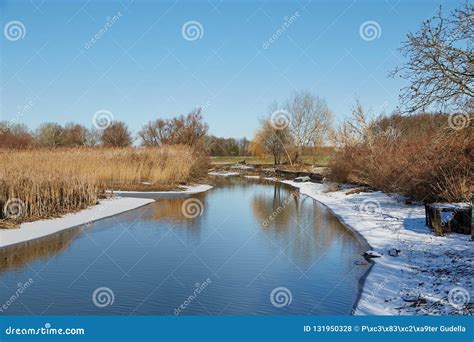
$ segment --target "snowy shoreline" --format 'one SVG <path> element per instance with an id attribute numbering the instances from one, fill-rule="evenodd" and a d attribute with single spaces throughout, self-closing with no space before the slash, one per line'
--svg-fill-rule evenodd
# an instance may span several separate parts
<path id="1" fill-rule="evenodd" d="M 406 205 L 400 197 L 387 195 L 381 192 L 364 192 L 346 195 L 346 190 L 327 192 L 326 184 L 306 183 L 297 183 L 290 181 L 281 181 L 299 189 L 301 193 L 309 196 L 327 206 L 341 222 L 365 240 L 373 250 L 382 254 L 380 258 L 372 259 L 374 263 L 362 281 L 363 285 L 359 299 L 352 312 L 357 315 L 467 315 L 472 308 L 474 269 L 474 245 L 470 240 L 470 236 L 453 233 L 445 236 L 436 236 L 425 224 L 424 206 L 418 205 Z M 388 255 L 390 251 L 400 251 L 397 256 Z"/>
<path id="2" fill-rule="evenodd" d="M 0 248 L 2 248 L 45 237 L 59 232 L 106 218 L 132 210 L 154 202 L 156 198 L 169 195 L 188 195 L 206 191 L 213 187 L 209 185 L 196 185 L 192 186 L 182 186 L 183 191 L 143 192 L 134 191 L 126 192 L 114 192 L 115 195 L 120 194 L 124 197 L 115 197 L 99 201 L 97 205 L 87 208 L 75 213 L 70 213 L 58 218 L 49 219 L 23 223 L 16 229 L 0 229 Z"/>
<path id="3" fill-rule="evenodd" d="M 155 198 L 153 199 L 172 197 L 182 195 L 190 195 L 199 193 L 207 191 L 214 187 L 210 185 L 202 184 L 203 185 L 183 186 L 177 186 L 183 190 L 175 191 L 145 191 L 147 192 L 141 191 L 113 191 L 113 194 L 119 196 L 123 197 L 144 198 Z"/>

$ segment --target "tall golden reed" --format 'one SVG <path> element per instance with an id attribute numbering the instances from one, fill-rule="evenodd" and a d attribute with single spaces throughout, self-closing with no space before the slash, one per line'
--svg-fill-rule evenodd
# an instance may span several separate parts
<path id="1" fill-rule="evenodd" d="M 16 151 L 12 150 L 0 150 L 0 227 L 11 227 L 20 222 L 51 217 L 82 209 L 96 203 L 99 198 L 105 195 L 105 190 L 156 190 L 167 189 L 181 183 L 186 183 L 203 175 L 207 169 L 207 158 L 201 156 L 188 146 L 163 146 L 158 148 L 125 148 L 121 149 L 91 148 Z"/>

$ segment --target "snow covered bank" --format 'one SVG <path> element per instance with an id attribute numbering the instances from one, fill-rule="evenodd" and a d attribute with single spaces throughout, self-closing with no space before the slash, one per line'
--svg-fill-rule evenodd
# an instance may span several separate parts
<path id="1" fill-rule="evenodd" d="M 82 210 L 76 213 L 71 213 L 59 218 L 30 222 L 21 224 L 18 229 L 0 229 L 0 248 L 15 244 L 32 240 L 43 237 L 71 228 L 125 212 L 131 210 L 138 208 L 149 203 L 154 202 L 154 198 L 167 197 L 167 195 L 194 194 L 206 191 L 213 187 L 209 185 L 195 185 L 191 186 L 180 186 L 183 190 L 179 191 L 144 192 L 124 191 L 114 191 L 114 195 L 119 197 L 114 197 L 109 199 L 101 200 L 98 205 Z"/>
<path id="2" fill-rule="evenodd" d="M 214 187 L 210 185 L 202 184 L 203 185 L 181 186 L 177 186 L 183 190 L 176 191 L 113 191 L 114 195 L 126 197 L 143 198 L 163 198 L 170 197 L 169 195 L 183 195 L 181 194 L 189 195 L 207 191 Z"/>
<path id="3" fill-rule="evenodd" d="M 98 205 L 82 210 L 76 213 L 67 214 L 62 217 L 25 223 L 21 224 L 20 228 L 16 229 L 4 229 L 0 230 L 0 248 L 15 244 L 32 240 L 53 234 L 58 232 L 64 230 L 111 216 L 143 206 L 154 201 L 153 199 L 127 198 L 121 198 L 117 197 L 100 201 Z"/>
<path id="4" fill-rule="evenodd" d="M 216 176 L 222 176 L 226 177 L 233 176 L 237 176 L 241 174 L 239 172 L 235 172 L 217 171 L 212 171 L 207 173 L 209 174 L 207 175 Z"/>
<path id="5" fill-rule="evenodd" d="M 474 244 L 468 235 L 452 234 L 443 237 L 435 236 L 425 224 L 424 207 L 419 205 L 406 205 L 400 196 L 390 196 L 381 192 L 364 192 L 346 195 L 347 190 L 326 193 L 327 186 L 323 184 L 307 183 L 297 183 L 290 181 L 282 181 L 300 189 L 301 193 L 309 196 L 324 204 L 348 227 L 362 236 L 376 252 L 383 254 L 380 258 L 373 258 L 374 264 L 365 280 L 361 296 L 354 310 L 354 314 L 381 315 L 422 315 L 426 314 L 443 315 L 462 315 L 473 314 L 474 284 Z"/>

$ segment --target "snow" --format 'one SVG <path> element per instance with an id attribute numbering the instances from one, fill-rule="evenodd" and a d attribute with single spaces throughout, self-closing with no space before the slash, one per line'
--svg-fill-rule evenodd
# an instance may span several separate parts
<path id="1" fill-rule="evenodd" d="M 118 196 L 135 197 L 141 197 L 141 198 L 145 197 L 152 198 L 161 197 L 161 195 L 187 194 L 194 194 L 207 191 L 214 187 L 210 185 L 202 184 L 201 185 L 181 186 L 177 186 L 183 190 L 176 191 L 123 191 L 119 190 L 117 191 L 113 191 L 113 194 Z"/>
<path id="2" fill-rule="evenodd" d="M 249 169 L 253 169 L 256 167 L 252 165 L 242 164 L 239 164 L 231 166 L 232 169 L 240 169 L 244 170 Z"/>
<path id="3" fill-rule="evenodd" d="M 212 171 L 207 173 L 210 175 L 215 176 L 225 176 L 223 177 L 236 176 L 241 174 L 238 172 L 226 172 L 224 171 L 220 172 L 216 171 Z"/>
<path id="4" fill-rule="evenodd" d="M 153 199 L 133 198 L 123 198 L 116 197 L 109 199 L 101 200 L 98 205 L 93 206 L 75 213 L 66 214 L 62 217 L 25 223 L 21 224 L 18 229 L 4 229 L 0 230 L 0 248 L 15 244 L 24 242 L 47 236 L 58 232 L 64 230 L 111 216 L 143 206 L 154 201 Z"/>
<path id="5" fill-rule="evenodd" d="M 408 205 L 403 202 L 401 197 L 380 192 L 362 192 L 355 194 L 346 195 L 346 189 L 327 193 L 328 186 L 324 184 L 308 183 L 297 183 L 290 181 L 282 181 L 300 189 L 301 193 L 309 196 L 324 204 L 350 229 L 366 240 L 372 250 L 381 254 L 380 258 L 370 259 L 374 263 L 364 282 L 360 299 L 354 309 L 354 314 L 363 315 L 461 315 L 472 314 L 474 269 L 474 242 L 470 241 L 470 236 L 453 233 L 445 236 L 436 236 L 425 224 L 424 206 L 420 205 Z M 391 256 L 388 252 L 392 249 L 400 250 L 397 256 Z"/>
<path id="6" fill-rule="evenodd" d="M 434 203 L 430 205 L 432 208 L 447 209 L 465 209 L 469 208 L 469 205 L 466 203 Z"/>
<path id="7" fill-rule="evenodd" d="M 253 175 L 246 175 L 243 177 L 251 179 L 259 179 L 260 177 L 261 176 Z"/>

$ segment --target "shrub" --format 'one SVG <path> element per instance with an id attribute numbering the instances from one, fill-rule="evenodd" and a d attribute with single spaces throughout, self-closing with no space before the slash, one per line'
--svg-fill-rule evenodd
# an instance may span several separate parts
<path id="1" fill-rule="evenodd" d="M 338 147 L 330 164 L 331 175 L 334 180 L 341 182 L 351 182 L 365 184 L 389 192 L 399 192 L 416 200 L 435 201 L 469 201 L 471 194 L 473 156 L 473 117 L 466 114 L 467 124 L 462 127 L 452 127 L 448 124 L 450 117 L 446 114 L 430 114 L 426 113 L 408 116 L 403 116 L 399 114 L 368 120 L 361 106 L 357 105 L 354 111 L 354 120 L 343 125 L 336 136 Z"/>

